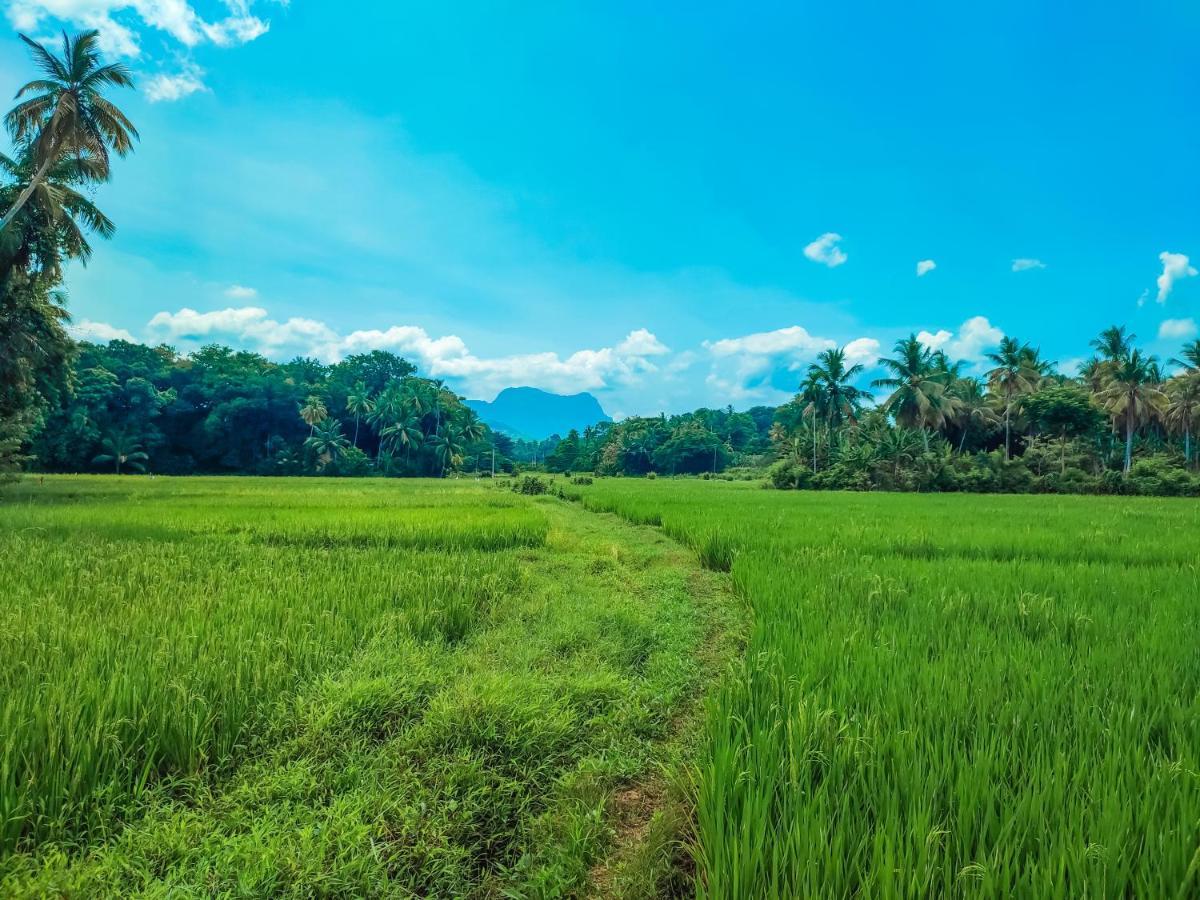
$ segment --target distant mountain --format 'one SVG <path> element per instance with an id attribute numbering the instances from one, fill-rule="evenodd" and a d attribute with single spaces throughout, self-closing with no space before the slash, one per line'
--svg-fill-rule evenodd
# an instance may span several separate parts
<path id="1" fill-rule="evenodd" d="M 481 419 L 494 429 L 514 437 L 539 440 L 557 434 L 564 436 L 573 428 L 579 430 L 602 421 L 611 421 L 594 396 L 586 392 L 568 396 L 555 394 L 531 387 L 504 388 L 493 401 L 467 400 L 467 405 L 478 413 Z"/>

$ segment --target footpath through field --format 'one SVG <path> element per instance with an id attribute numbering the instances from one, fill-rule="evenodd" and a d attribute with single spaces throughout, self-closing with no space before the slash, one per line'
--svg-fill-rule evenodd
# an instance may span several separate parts
<path id="1" fill-rule="evenodd" d="M 744 622 L 726 577 L 702 569 L 689 551 L 658 532 L 548 497 L 526 498 L 483 484 L 217 479 L 61 478 L 19 485 L 0 507 L 0 556 L 19 563 L 0 572 L 0 672 L 7 840 L 0 854 L 0 895 L 7 897 L 250 896 L 653 896 L 687 890 L 686 815 L 675 779 L 695 757 L 705 695 L 739 653 Z"/>

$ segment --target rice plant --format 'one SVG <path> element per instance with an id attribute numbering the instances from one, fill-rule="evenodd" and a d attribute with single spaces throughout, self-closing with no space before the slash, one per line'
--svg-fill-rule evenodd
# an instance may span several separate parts
<path id="1" fill-rule="evenodd" d="M 1125 498 L 796 494 L 696 481 L 633 482 L 608 479 L 576 492 L 586 505 L 643 522 L 657 518 L 709 564 L 731 558 L 734 583 L 755 619 L 747 653 L 710 707 L 705 750 L 695 771 L 697 893 L 707 897 L 1058 897 L 1195 896 L 1200 893 L 1200 556 L 1200 508 L 1190 501 Z"/>

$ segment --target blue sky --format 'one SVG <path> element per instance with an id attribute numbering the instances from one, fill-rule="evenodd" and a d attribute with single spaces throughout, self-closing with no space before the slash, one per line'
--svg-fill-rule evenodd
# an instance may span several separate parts
<path id="1" fill-rule="evenodd" d="M 87 268 L 69 273 L 70 304 L 79 334 L 167 341 L 185 350 L 214 339 L 285 358 L 301 353 L 331 358 L 371 347 L 393 348 L 471 397 L 489 398 L 507 384 L 594 392 L 614 415 L 783 400 L 821 347 L 846 343 L 865 364 L 912 330 L 974 363 L 1004 333 L 1032 341 L 1064 364 L 1087 355 L 1087 340 L 1112 322 L 1128 323 L 1150 349 L 1169 357 L 1200 320 L 1200 115 L 1200 9 L 1194 3 L 1094 4 L 812 4 L 332 3 L 313 0 L 4 0 L 12 37 L 0 43 L 0 79 L 15 87 L 31 73 L 14 29 L 47 36 L 57 27 L 95 25 L 138 74 L 140 93 L 121 98 L 144 138 L 96 198 L 120 228 Z"/>

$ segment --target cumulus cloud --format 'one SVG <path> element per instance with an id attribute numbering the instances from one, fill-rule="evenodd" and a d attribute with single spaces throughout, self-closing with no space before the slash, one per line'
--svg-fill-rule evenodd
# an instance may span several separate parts
<path id="1" fill-rule="evenodd" d="M 815 262 L 821 263 L 831 268 L 844 264 L 849 257 L 836 245 L 843 239 L 840 235 L 831 231 L 822 235 L 805 247 L 803 252 L 805 257 Z"/>
<path id="2" fill-rule="evenodd" d="M 878 360 L 880 353 L 880 343 L 877 339 L 864 337 L 852 340 L 843 347 L 846 357 L 847 365 L 863 364 L 865 366 L 872 366 Z"/>
<path id="3" fill-rule="evenodd" d="M 999 343 L 1004 336 L 1003 330 L 993 326 L 985 316 L 975 316 L 964 321 L 956 333 L 943 329 L 936 332 L 922 331 L 917 334 L 918 340 L 932 350 L 942 350 L 952 358 L 977 363 L 983 360 L 985 351 Z"/>
<path id="4" fill-rule="evenodd" d="M 410 358 L 425 375 L 453 380 L 477 397 L 514 385 L 528 385 L 562 393 L 604 389 L 615 385 L 636 383 L 642 375 L 659 371 L 652 358 L 671 353 L 668 347 L 646 328 L 633 330 L 614 347 L 579 350 L 565 357 L 553 352 L 487 357 L 475 355 L 458 335 L 432 336 L 419 326 L 399 325 L 384 329 L 355 330 L 344 335 L 318 320 L 296 317 L 281 321 L 271 318 L 266 308 L 249 306 L 202 312 L 186 307 L 174 312 L 159 312 L 149 321 L 148 332 L 154 340 L 195 345 L 211 340 L 238 343 L 278 359 L 298 354 L 333 362 L 352 354 L 384 349 Z"/>
<path id="5" fill-rule="evenodd" d="M 1181 253 L 1173 253 L 1165 251 L 1159 254 L 1159 259 L 1163 266 L 1163 270 L 1156 282 L 1158 289 L 1157 302 L 1161 304 L 1165 302 L 1176 282 L 1188 277 L 1196 276 L 1198 272 L 1196 268 L 1190 265 L 1189 257 Z"/>
<path id="6" fill-rule="evenodd" d="M 224 0 L 226 16 L 213 20 L 204 19 L 187 0 L 12 0 L 8 7 L 8 18 L 16 29 L 26 32 L 36 31 L 45 23 L 65 23 L 80 28 L 94 28 L 100 32 L 102 49 L 108 54 L 130 58 L 138 57 L 141 53 L 140 36 L 131 25 L 136 22 L 147 28 L 162 32 L 189 49 L 206 41 L 222 46 L 246 43 L 267 32 L 270 23 L 252 14 L 250 0 Z"/>
<path id="7" fill-rule="evenodd" d="M 704 342 L 703 347 L 710 355 L 710 371 L 706 379 L 706 386 L 711 399 L 707 402 L 752 403 L 784 402 L 795 393 L 797 377 L 793 374 L 813 361 L 820 352 L 837 347 L 839 343 L 831 339 L 811 334 L 807 329 L 797 325 L 766 332 L 759 332 L 737 337 Z M 849 341 L 844 347 L 848 365 L 859 363 L 870 365 L 879 357 L 880 343 L 875 338 L 862 337 Z"/>
<path id="8" fill-rule="evenodd" d="M 1011 271 L 1018 272 L 1046 268 L 1046 266 L 1040 259 L 1032 258 L 1017 258 L 1012 260 Z"/>
<path id="9" fill-rule="evenodd" d="M 229 298 L 234 299 L 252 299 L 258 296 L 258 292 L 255 288 L 238 284 L 232 284 L 223 291 L 224 295 Z"/>
<path id="10" fill-rule="evenodd" d="M 101 343 L 106 343 L 113 340 L 121 340 L 136 344 L 137 340 L 128 330 L 115 327 L 107 323 L 84 319 L 67 327 L 68 333 L 77 340 Z"/>
<path id="11" fill-rule="evenodd" d="M 158 73 L 144 82 L 143 92 L 150 102 L 171 102 L 179 100 L 196 93 L 208 90 L 202 79 L 203 70 L 195 66 L 187 66 L 181 71 L 174 74 Z"/>
<path id="12" fill-rule="evenodd" d="M 1190 339 L 1198 334 L 1197 322 L 1192 318 L 1166 319 L 1159 325 L 1158 334 L 1159 339 Z"/>
<path id="13" fill-rule="evenodd" d="M 936 262 L 931 259 L 926 259 L 917 262 L 916 267 L 916 273 L 919 278 L 934 270 L 937 268 Z"/>

